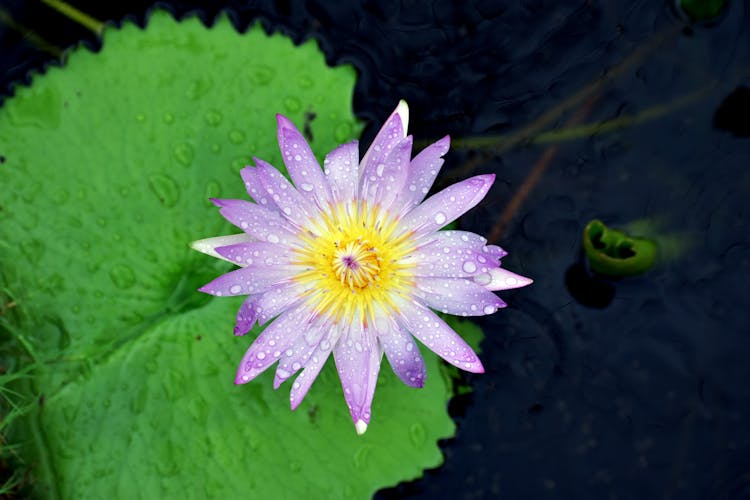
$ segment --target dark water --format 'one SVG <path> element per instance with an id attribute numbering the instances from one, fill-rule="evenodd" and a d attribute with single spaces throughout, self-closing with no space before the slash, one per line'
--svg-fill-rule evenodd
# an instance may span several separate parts
<path id="1" fill-rule="evenodd" d="M 367 143 L 399 98 L 407 98 L 412 111 L 411 130 L 416 138 L 437 138 L 449 132 L 455 139 L 518 133 L 591 83 L 598 82 L 539 131 L 661 111 L 663 116 L 611 132 L 552 144 L 521 142 L 501 150 L 468 148 L 451 152 L 445 168 L 450 177 L 495 171 L 499 180 L 482 206 L 462 221 L 465 228 L 489 234 L 539 158 L 550 156 L 541 177 L 502 232 L 498 242 L 509 250 L 506 266 L 536 279 L 534 286 L 504 294 L 511 307 L 479 322 L 487 335 L 482 347 L 486 375 L 466 377 L 474 393 L 453 400 L 450 409 L 458 424 L 457 438 L 443 444 L 446 464 L 418 480 L 378 493 L 378 498 L 598 498 L 750 499 L 750 168 L 750 3 L 733 0 L 722 18 L 709 25 L 684 26 L 666 1 L 539 2 L 373 2 L 331 6 L 331 2 L 226 2 L 240 28 L 257 18 L 299 40 L 312 36 L 319 39 L 330 63 L 354 63 L 360 74 L 353 101 L 356 115 L 373 123 L 364 135 Z M 580 262 L 580 235 L 585 224 L 596 217 L 615 227 L 638 221 L 662 244 L 659 264 L 643 276 L 614 281 L 589 279 Z M 35 2 L 3 1 L 17 21 L 35 30 L 53 44 L 64 48 L 81 40 L 97 45 L 91 34 Z M 0 24 L 2 90 L 52 58 Z M 128 13 L 141 19 L 150 2 L 76 2 L 76 6 L 100 19 L 120 19 Z M 179 14 L 199 7 L 211 19 L 219 9 L 210 2 L 169 2 Z"/>

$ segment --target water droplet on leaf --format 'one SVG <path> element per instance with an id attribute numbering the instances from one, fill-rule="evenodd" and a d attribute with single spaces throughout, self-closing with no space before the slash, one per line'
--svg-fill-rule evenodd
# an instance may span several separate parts
<path id="1" fill-rule="evenodd" d="M 162 205 L 169 208 L 175 206 L 179 198 L 179 188 L 176 181 L 165 174 L 160 173 L 158 174 L 154 174 L 149 177 L 149 186 L 151 190 L 157 197 L 160 201 Z"/>
<path id="2" fill-rule="evenodd" d="M 184 143 L 174 148 L 174 156 L 177 161 L 184 166 L 188 166 L 192 163 L 194 156 L 194 152 L 193 148 L 190 144 Z"/>
<path id="3" fill-rule="evenodd" d="M 111 269 L 109 274 L 112 281 L 118 289 L 127 289 L 131 287 L 135 284 L 135 273 L 128 265 L 116 265 Z"/>

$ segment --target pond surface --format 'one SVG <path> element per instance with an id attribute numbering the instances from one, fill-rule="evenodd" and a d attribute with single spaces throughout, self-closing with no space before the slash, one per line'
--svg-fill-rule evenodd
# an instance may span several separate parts
<path id="1" fill-rule="evenodd" d="M 481 347 L 486 374 L 464 377 L 474 392 L 454 399 L 450 409 L 458 424 L 457 437 L 443 444 L 445 464 L 420 479 L 379 493 L 377 498 L 749 498 L 750 492 L 750 301 L 747 290 L 750 270 L 750 5 L 736 0 L 712 23 L 687 26 L 668 2 L 579 2 L 542 0 L 529 2 L 391 2 L 363 2 L 355 6 L 328 6 L 326 2 L 228 3 L 242 27 L 257 17 L 298 39 L 319 38 L 330 63 L 353 63 L 360 73 L 353 104 L 357 116 L 370 122 L 362 142 L 367 144 L 400 97 L 411 105 L 411 130 L 416 138 L 438 138 L 450 132 L 455 146 L 445 162 L 446 181 L 473 173 L 497 173 L 497 182 L 483 204 L 462 220 L 462 228 L 493 236 L 508 252 L 506 267 L 535 279 L 535 285 L 502 295 L 510 307 L 478 322 L 486 334 Z M 644 275 L 615 280 L 591 277 L 581 256 L 581 233 L 592 218 L 658 242 L 658 263 Z M 3 89 L 51 57 L 6 27 L 0 33 Z M 93 36 L 63 18 L 40 14 L 18 0 L 6 7 L 13 16 L 60 48 Z M 141 16 L 150 2 L 103 6 L 81 1 L 76 5 L 100 19 L 121 19 L 126 13 Z M 203 2 L 171 2 L 178 13 L 201 7 L 211 18 L 218 8 Z M 579 127 L 604 122 L 598 133 Z"/>

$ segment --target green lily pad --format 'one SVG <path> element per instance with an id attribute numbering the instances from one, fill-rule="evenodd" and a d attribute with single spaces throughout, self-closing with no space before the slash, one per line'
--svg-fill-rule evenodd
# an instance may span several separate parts
<path id="1" fill-rule="evenodd" d="M 423 470 L 443 461 L 436 441 L 453 435 L 454 424 L 445 411 L 451 383 L 441 374 L 438 359 L 424 348 L 429 380 L 422 391 L 405 387 L 384 366 L 373 406 L 373 422 L 365 436 L 355 436 L 335 370 L 327 366 L 298 411 L 289 411 L 288 384 L 273 392 L 270 373 L 245 386 L 232 385 L 237 364 L 257 331 L 239 339 L 231 334 L 238 300 L 209 298 L 194 289 L 227 269 L 221 263 L 187 248 L 191 240 L 232 232 L 206 200 L 209 196 L 245 197 L 238 171 L 256 155 L 280 166 L 274 114 L 283 112 L 312 136 L 312 147 L 320 156 L 361 131 L 349 108 L 356 73 L 350 67 L 329 68 L 314 41 L 296 47 L 282 35 L 267 36 L 258 25 L 239 35 L 225 16 L 208 29 L 196 17 L 179 22 L 157 10 L 144 30 L 127 21 L 120 29 L 106 29 L 100 54 L 77 48 L 63 68 L 52 68 L 15 93 L 0 110 L 0 150 L 3 184 L 0 199 L 0 287 L 11 291 L 24 319 L 13 327 L 19 341 L 16 362 L 41 361 L 26 392 L 44 403 L 22 420 L 11 437 L 24 445 L 20 454 L 30 466 L 35 493 L 50 498 L 162 497 L 229 498 L 369 497 L 376 489 L 420 476 Z"/>

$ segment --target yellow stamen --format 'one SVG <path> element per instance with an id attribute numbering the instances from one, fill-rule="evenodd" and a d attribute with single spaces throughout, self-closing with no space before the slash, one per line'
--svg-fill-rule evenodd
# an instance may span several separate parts
<path id="1" fill-rule="evenodd" d="M 374 320 L 376 304 L 392 311 L 397 310 L 392 298 L 394 293 L 407 293 L 414 281 L 411 272 L 412 264 L 403 264 L 404 259 L 416 249 L 410 234 L 396 234 L 397 223 L 389 214 L 376 206 L 371 206 L 365 201 L 355 200 L 333 206 L 319 219 L 311 223 L 302 233 L 303 246 L 297 249 L 294 263 L 305 269 L 294 278 L 308 289 L 306 299 L 316 314 L 336 322 L 345 321 L 351 322 L 357 318 L 364 322 Z"/>

